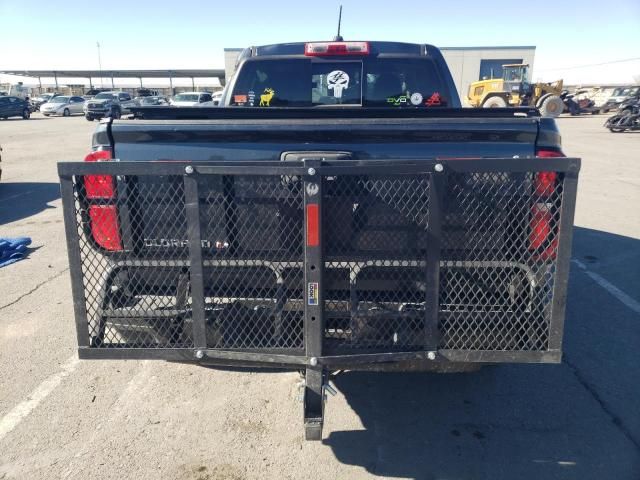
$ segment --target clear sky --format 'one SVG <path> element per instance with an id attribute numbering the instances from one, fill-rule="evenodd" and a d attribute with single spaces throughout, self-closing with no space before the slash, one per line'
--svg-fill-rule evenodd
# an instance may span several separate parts
<path id="1" fill-rule="evenodd" d="M 61 2 L 0 0 L 0 69 L 98 68 L 96 41 L 101 43 L 103 69 L 160 68 L 223 68 L 223 48 L 282 42 L 331 39 L 335 35 L 339 3 L 344 5 L 342 31 L 346 40 L 394 40 L 448 46 L 536 45 L 534 80 L 553 80 L 563 77 L 567 83 L 633 83 L 632 75 L 640 75 L 640 0 L 614 0 L 610 3 L 601 0 L 537 1 L 496 0 L 487 2 L 465 0 L 461 1 L 405 0 L 401 2 L 364 0 L 264 1 L 246 0 L 223 2 L 202 2 L 183 0 L 177 2 L 121 0 L 102 2 L 67 0 Z M 0 81 L 16 81 L 15 77 L 0 76 Z M 605 63 L 632 58 L 636 61 Z"/>

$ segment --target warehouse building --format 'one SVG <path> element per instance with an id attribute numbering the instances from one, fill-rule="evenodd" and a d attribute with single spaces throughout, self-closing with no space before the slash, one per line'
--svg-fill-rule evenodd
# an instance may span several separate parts
<path id="1" fill-rule="evenodd" d="M 535 46 L 503 46 L 489 47 L 444 47 L 440 49 L 450 69 L 463 105 L 470 83 L 485 78 L 502 77 L 502 65 L 506 64 L 523 63 L 529 64 L 532 70 L 534 64 Z M 243 48 L 225 48 L 225 76 L 227 80 L 233 73 L 236 61 Z"/>

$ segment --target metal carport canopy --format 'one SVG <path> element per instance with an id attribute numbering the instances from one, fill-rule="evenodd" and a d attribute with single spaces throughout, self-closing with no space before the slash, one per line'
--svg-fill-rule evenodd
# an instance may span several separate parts
<path id="1" fill-rule="evenodd" d="M 217 77 L 222 85 L 224 84 L 225 74 L 225 69 L 165 69 L 143 70 L 65 70 L 18 70 L 2 69 L 0 74 L 37 78 L 46 77 L 51 77 L 59 79 L 64 78 L 154 78 L 206 78 Z"/>

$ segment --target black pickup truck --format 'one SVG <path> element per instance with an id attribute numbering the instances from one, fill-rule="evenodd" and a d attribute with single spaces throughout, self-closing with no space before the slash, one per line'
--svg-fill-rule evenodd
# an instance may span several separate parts
<path id="1" fill-rule="evenodd" d="M 137 120 L 107 120 L 100 124 L 85 162 L 59 163 L 80 358 L 146 358 L 220 366 L 294 369 L 303 372 L 306 438 L 320 439 L 329 377 L 340 370 L 459 370 L 492 362 L 560 362 L 564 315 L 579 160 L 563 156 L 555 121 L 540 117 L 535 109 L 462 109 L 444 59 L 434 46 L 387 42 L 315 42 L 252 47 L 244 51 L 218 108 L 145 107 L 136 109 Z"/>

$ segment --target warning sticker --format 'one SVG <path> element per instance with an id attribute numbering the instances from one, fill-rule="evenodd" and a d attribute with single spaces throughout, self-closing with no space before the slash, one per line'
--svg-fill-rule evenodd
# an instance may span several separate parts
<path id="1" fill-rule="evenodd" d="M 308 305 L 318 305 L 319 303 L 319 286 L 317 282 L 309 282 L 308 285 Z"/>

